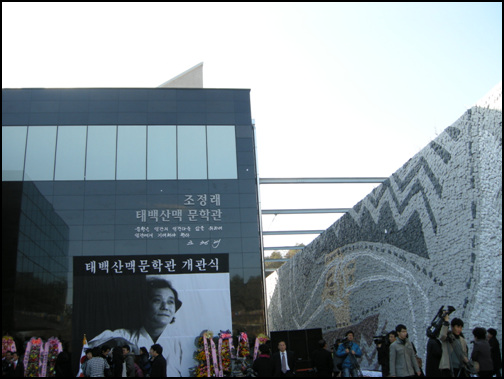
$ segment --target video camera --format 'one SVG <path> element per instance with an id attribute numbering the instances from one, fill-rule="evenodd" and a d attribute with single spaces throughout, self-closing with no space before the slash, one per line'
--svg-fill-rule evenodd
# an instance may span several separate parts
<path id="1" fill-rule="evenodd" d="M 373 340 L 375 344 L 376 345 L 383 345 L 388 343 L 389 342 L 388 335 L 383 335 L 379 336 L 375 336 L 374 335 Z"/>
<path id="2" fill-rule="evenodd" d="M 340 344 L 342 344 L 346 347 L 344 348 L 350 348 L 352 343 L 348 339 L 347 337 L 343 338 L 340 338 L 336 339 L 334 344 L 334 348 L 337 349 Z"/>
<path id="3" fill-rule="evenodd" d="M 456 309 L 452 306 L 448 306 L 446 310 L 445 311 L 444 306 L 441 306 L 436 315 L 432 321 L 430 326 L 427 329 L 426 333 L 427 337 L 432 337 L 437 338 L 439 335 L 445 316 L 449 315 L 455 311 Z"/>

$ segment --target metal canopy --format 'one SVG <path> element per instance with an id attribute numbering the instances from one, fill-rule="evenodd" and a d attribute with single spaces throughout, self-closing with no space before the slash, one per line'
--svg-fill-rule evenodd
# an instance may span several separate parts
<path id="1" fill-rule="evenodd" d="M 382 183 L 389 178 L 381 177 L 315 177 L 311 178 L 258 178 L 259 185 L 268 184 L 351 184 Z M 352 208 L 320 208 L 318 209 L 273 209 L 261 210 L 261 215 L 296 214 L 312 214 L 345 213 L 349 212 Z M 286 235 L 309 234 L 322 234 L 326 230 L 293 230 L 289 231 L 270 231 L 262 232 L 262 235 Z M 270 250 L 303 250 L 305 246 L 281 246 L 271 247 L 263 245 L 263 251 Z M 268 259 L 263 256 L 263 262 L 284 262 L 289 259 Z M 274 272 L 276 269 L 265 269 L 265 272 Z"/>
<path id="2" fill-rule="evenodd" d="M 307 214 L 314 213 L 312 214 L 321 213 L 346 213 L 352 208 L 322 208 L 318 209 L 275 209 L 263 210 L 260 212 L 264 215 L 265 214 Z"/>
<path id="3" fill-rule="evenodd" d="M 302 183 L 309 184 L 343 183 L 352 183 L 356 184 L 369 183 L 381 183 L 389 178 L 379 177 L 357 177 L 353 178 L 337 177 L 329 178 L 331 177 L 322 177 L 318 178 L 259 178 L 259 184 L 298 184 Z"/>

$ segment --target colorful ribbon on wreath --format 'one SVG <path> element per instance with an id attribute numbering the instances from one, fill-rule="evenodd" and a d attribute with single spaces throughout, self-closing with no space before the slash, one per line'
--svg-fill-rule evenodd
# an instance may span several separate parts
<path id="1" fill-rule="evenodd" d="M 210 357 L 208 346 L 207 338 L 211 338 L 212 334 L 210 331 L 205 331 L 203 334 L 203 338 L 205 354 L 207 365 L 207 377 L 209 377 L 211 376 Z"/>
<path id="2" fill-rule="evenodd" d="M 226 367 L 223 363 L 223 344 L 226 339 L 228 341 L 228 345 L 227 352 L 229 355 L 229 360 L 233 358 L 232 355 L 232 346 L 233 348 L 232 339 L 232 335 L 230 331 L 229 330 L 225 331 L 221 331 L 219 334 L 218 350 L 219 362 L 219 366 L 220 372 L 223 377 L 225 369 L 226 368 L 229 370 L 229 367 Z M 229 366 L 230 362 L 228 362 L 228 366 Z"/>
<path id="3" fill-rule="evenodd" d="M 223 376 L 224 366 L 223 368 L 222 357 L 222 337 L 220 337 L 218 343 L 218 352 L 219 366 L 219 370 L 221 374 L 221 376 Z"/>
<path id="4" fill-rule="evenodd" d="M 61 342 L 55 337 L 51 337 L 45 344 L 42 350 L 42 365 L 41 376 L 46 377 L 55 377 L 54 368 L 55 364 L 58 354 L 63 351 Z"/>
<path id="5" fill-rule="evenodd" d="M 218 344 L 213 339 L 213 333 L 208 330 L 203 331 L 198 339 L 197 345 L 201 347 L 195 355 L 195 359 L 200 363 L 194 369 L 195 376 L 200 377 L 204 376 L 209 377 L 213 376 L 218 377 L 223 377 L 231 372 L 231 352 L 234 347 L 233 344 L 232 335 L 230 331 L 222 331 L 219 334 L 219 339 Z M 245 334 L 242 338 L 243 344 L 248 341 Z M 247 348 L 242 348 L 243 352 L 247 353 Z"/>
<path id="6" fill-rule="evenodd" d="M 212 360 L 213 358 L 215 376 L 218 377 L 223 377 L 222 372 L 219 367 L 219 362 L 217 358 L 217 353 L 215 344 L 213 340 L 214 339 L 210 339 L 210 343 L 212 355 Z"/>

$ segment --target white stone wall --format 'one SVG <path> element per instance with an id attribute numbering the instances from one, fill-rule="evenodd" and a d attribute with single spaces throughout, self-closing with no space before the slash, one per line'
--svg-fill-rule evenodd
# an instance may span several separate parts
<path id="1" fill-rule="evenodd" d="M 268 308 L 269 331 L 314 328 L 322 328 L 326 339 L 331 343 L 349 329 L 354 331 L 364 353 L 361 364 L 363 368 L 378 369 L 377 356 L 372 337 L 394 329 L 398 323 L 405 324 L 420 355 L 425 356 L 425 330 L 441 305 L 451 305 L 457 308 L 453 316 L 464 319 L 466 337 L 472 341 L 471 330 L 476 326 L 496 328 L 502 346 L 502 88 L 501 84 L 415 156 L 295 257 L 281 267 L 276 276 L 266 282 L 271 297 Z"/>

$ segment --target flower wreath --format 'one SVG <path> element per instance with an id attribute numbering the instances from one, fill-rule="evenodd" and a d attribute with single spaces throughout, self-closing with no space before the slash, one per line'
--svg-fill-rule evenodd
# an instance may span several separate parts
<path id="1" fill-rule="evenodd" d="M 12 337 L 7 335 L 2 338 L 2 357 L 3 359 L 8 351 L 12 352 L 16 352 L 16 346 L 14 341 Z"/>
<path id="2" fill-rule="evenodd" d="M 221 331 L 219 334 L 218 350 L 219 364 L 220 373 L 224 376 L 225 375 L 229 376 L 231 373 L 231 360 L 233 357 L 233 350 L 234 348 L 232 340 L 232 335 L 231 331 L 227 330 L 228 331 Z"/>
<path id="3" fill-rule="evenodd" d="M 193 370 L 196 377 L 203 377 L 220 376 L 220 371 L 218 366 L 217 353 L 214 341 L 213 340 L 213 333 L 208 330 L 204 330 L 196 340 L 196 345 L 198 346 L 198 350 L 195 353 L 195 360 L 199 363 Z M 211 362 L 211 358 L 212 356 L 213 364 Z"/>
<path id="4" fill-rule="evenodd" d="M 41 373 L 40 371 L 42 364 L 42 351 L 43 343 L 41 338 L 36 339 L 35 337 L 32 337 L 28 343 L 25 352 L 25 356 L 23 361 L 25 368 L 25 377 L 39 377 Z"/>
<path id="5" fill-rule="evenodd" d="M 44 344 L 43 355 L 42 372 L 42 376 L 51 377 L 55 377 L 55 366 L 56 360 L 58 356 L 63 350 L 62 345 L 58 338 L 52 337 Z"/>
<path id="6" fill-rule="evenodd" d="M 247 333 L 243 332 L 241 332 L 238 338 L 238 348 L 237 357 L 240 358 L 246 358 L 250 356 L 249 343 Z"/>

